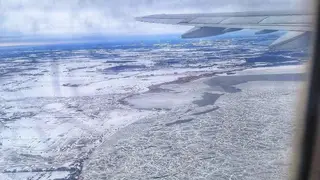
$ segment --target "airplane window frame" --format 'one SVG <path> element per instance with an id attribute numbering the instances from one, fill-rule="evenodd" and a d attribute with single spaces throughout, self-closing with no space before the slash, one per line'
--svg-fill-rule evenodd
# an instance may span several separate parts
<path id="1" fill-rule="evenodd" d="M 316 10 L 314 22 L 315 22 L 314 31 L 313 45 L 312 58 L 310 64 L 309 71 L 309 76 L 308 81 L 305 97 L 304 109 L 304 113 L 302 117 L 302 131 L 298 132 L 298 144 L 299 146 L 296 152 L 296 155 L 294 160 L 299 163 L 294 164 L 293 174 L 295 178 L 290 178 L 300 180 L 305 179 L 312 179 L 316 180 L 320 179 L 320 159 L 319 124 L 320 108 L 319 104 L 320 98 L 320 82 L 319 84 L 320 76 L 320 60 L 319 62 L 320 56 L 320 3 L 316 2 L 315 10 Z"/>

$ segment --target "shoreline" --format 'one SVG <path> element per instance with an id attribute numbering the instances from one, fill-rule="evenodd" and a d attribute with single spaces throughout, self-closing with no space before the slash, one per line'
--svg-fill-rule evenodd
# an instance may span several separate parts
<path id="1" fill-rule="evenodd" d="M 216 121 L 210 122 L 211 116 L 222 118 L 227 115 L 226 112 L 238 110 L 232 108 L 233 105 L 229 102 L 235 101 L 234 97 L 242 96 L 248 93 L 247 91 L 251 88 L 256 88 L 256 85 L 262 84 L 261 91 L 269 94 L 268 96 L 273 97 L 273 87 L 285 92 L 281 97 L 285 100 L 283 103 L 287 103 L 287 91 L 291 93 L 295 92 L 285 88 L 283 84 L 292 84 L 296 86 L 301 80 L 301 73 L 291 74 L 271 74 L 253 75 L 215 76 L 215 77 L 199 79 L 182 84 L 177 84 L 184 87 L 187 83 L 198 85 L 197 82 L 203 83 L 217 78 L 221 81 L 225 80 L 232 82 L 227 83 L 229 86 L 241 89 L 241 91 L 231 92 L 227 92 L 222 89 L 217 90 L 223 93 L 217 98 L 215 103 L 206 103 L 204 102 L 206 107 L 201 107 L 194 103 L 182 105 L 180 109 L 173 108 L 166 113 L 152 118 L 148 118 L 136 121 L 120 130 L 110 137 L 105 142 L 105 144 L 100 146 L 84 164 L 84 172 L 80 175 L 85 179 L 91 177 L 95 177 L 89 172 L 93 172 L 95 168 L 94 164 L 105 164 L 103 159 L 109 159 L 112 166 L 112 162 L 119 164 L 112 160 L 116 160 L 117 155 L 114 153 L 118 152 L 122 154 L 120 148 L 128 148 L 133 150 L 135 155 L 139 154 L 136 159 L 133 156 L 134 162 L 120 160 L 129 164 L 137 161 L 141 163 L 151 163 L 149 158 L 150 156 L 149 151 L 157 152 L 161 154 L 168 151 L 163 151 L 162 146 L 153 145 L 153 143 L 157 144 L 157 141 L 162 139 L 164 144 L 170 144 L 171 150 L 182 147 L 172 148 L 179 145 L 174 143 L 178 140 L 171 139 L 176 137 L 174 136 L 166 137 L 166 133 L 172 134 L 180 132 L 175 128 L 177 128 L 183 132 L 188 129 L 192 131 L 192 126 L 198 124 L 197 127 L 203 123 L 208 124 L 221 124 L 229 123 L 230 120 L 224 119 L 225 122 Z M 169 169 L 163 171 L 164 173 L 159 174 L 149 171 L 143 172 L 137 167 L 133 165 L 128 167 L 128 168 L 132 169 L 132 172 L 138 172 L 144 174 L 143 177 L 161 177 L 165 175 L 182 178 L 183 174 L 175 174 Z M 105 169 L 101 171 L 106 173 L 108 178 L 117 177 L 136 177 L 132 174 L 124 174 L 118 175 L 112 173 L 112 169 Z M 216 129 L 222 136 L 226 136 L 225 132 L 220 130 L 213 126 L 211 130 L 201 129 L 197 129 L 201 132 L 207 130 L 211 138 L 211 131 Z M 165 84 L 158 87 L 166 86 L 165 88 L 177 93 L 170 84 Z M 200 156 L 201 161 L 209 161 L 215 157 Z M 180 137 L 189 141 L 189 140 L 195 138 L 192 136 Z M 253 125 L 257 125 L 254 119 L 248 119 Z M 234 78 L 240 78 L 241 82 L 232 80 Z M 178 160 L 180 165 L 176 164 L 178 168 L 180 167 L 182 159 Z M 123 169 L 119 163 L 120 167 L 117 164 L 115 168 Z M 265 76 L 273 77 L 270 79 L 266 80 Z M 264 120 L 260 123 L 267 123 L 269 122 Z M 141 150 L 147 155 L 140 154 Z M 261 98 L 254 96 L 250 96 L 252 98 Z M 287 78 L 292 75 L 295 78 Z M 232 114 L 231 119 L 236 118 Z M 173 157 L 173 163 L 175 163 L 175 157 Z M 156 92 L 159 93 L 169 93 L 167 92 Z M 192 154 L 196 158 L 199 156 Z M 268 87 L 267 89 L 263 89 L 263 87 Z M 224 126 L 219 125 L 222 129 Z M 179 169 L 184 171 L 185 168 Z M 255 84 L 255 86 L 249 85 L 251 84 Z M 144 101 L 143 97 L 140 101 Z M 287 118 L 285 122 L 289 122 Z M 245 122 L 237 122 L 241 124 Z M 291 131 L 290 127 L 287 131 Z M 201 144 L 198 144 L 200 149 Z M 248 79 L 241 79 L 243 77 Z M 190 165 L 194 163 L 189 162 Z M 96 175 L 100 174 L 98 171 Z M 201 100 L 205 101 L 205 98 Z M 146 93 L 150 95 L 151 93 Z M 199 161 L 195 159 L 194 161 Z"/>

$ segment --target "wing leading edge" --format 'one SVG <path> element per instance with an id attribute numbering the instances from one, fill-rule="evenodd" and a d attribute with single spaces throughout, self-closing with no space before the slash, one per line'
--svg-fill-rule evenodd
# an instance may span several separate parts
<path id="1" fill-rule="evenodd" d="M 143 22 L 167 24 L 191 26 L 195 26 L 193 28 L 182 35 L 182 38 L 199 38 L 219 35 L 244 29 L 256 29 L 261 30 L 255 33 L 257 34 L 262 34 L 271 33 L 279 30 L 288 31 L 289 32 L 272 43 L 270 47 L 278 49 L 287 48 L 294 48 L 300 41 L 304 41 L 309 36 L 313 26 L 312 22 L 313 18 L 313 14 L 305 12 L 239 12 L 235 13 L 220 13 L 198 14 L 160 14 L 141 17 L 137 17 L 136 20 Z"/>

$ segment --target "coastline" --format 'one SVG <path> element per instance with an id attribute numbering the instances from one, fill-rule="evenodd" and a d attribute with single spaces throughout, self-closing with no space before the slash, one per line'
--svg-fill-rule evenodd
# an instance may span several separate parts
<path id="1" fill-rule="evenodd" d="M 291 147 L 291 136 L 294 126 L 293 118 L 295 117 L 294 109 L 296 92 L 304 77 L 300 72 L 289 71 L 281 72 L 275 68 L 276 74 L 269 67 L 267 73 L 247 75 L 239 74 L 224 76 L 207 77 L 180 84 L 164 84 L 158 87 L 170 90 L 155 93 L 162 95 L 155 96 L 153 92 L 128 98 L 135 98 L 135 108 L 156 106 L 152 108 L 166 108 L 165 113 L 151 118 L 146 118 L 135 122 L 120 130 L 112 136 L 95 151 L 85 163 L 81 177 L 88 179 L 93 177 L 112 179 L 132 177 L 137 178 L 188 178 L 188 172 L 193 172 L 192 178 L 197 173 L 201 177 L 207 173 L 208 168 L 217 168 L 220 163 L 229 159 L 228 163 L 220 169 L 216 169 L 210 178 L 219 178 L 224 170 L 238 178 L 258 178 L 273 177 L 281 179 L 286 177 L 286 169 L 290 163 L 289 158 Z M 170 93 L 180 99 L 189 99 L 175 106 L 170 103 L 159 101 L 155 98 L 169 99 L 174 97 Z M 240 173 L 250 167 L 258 169 L 244 174 Z M 250 166 L 238 157 L 244 157 L 254 165 Z M 208 101 L 206 92 L 216 95 Z M 229 88 L 222 88 L 218 82 L 224 82 Z M 267 168 L 271 170 L 267 173 L 262 174 Z M 137 164 L 143 164 L 145 168 L 140 168 Z M 158 171 L 152 171 L 153 167 L 158 167 Z M 272 142 L 280 137 L 281 141 Z M 126 173 L 120 173 L 126 167 Z M 153 103 L 146 100 L 153 99 Z M 233 168 L 231 164 L 238 164 Z M 249 152 L 250 148 L 255 151 Z M 223 151 L 229 149 L 228 153 Z M 251 69 L 251 74 L 255 69 Z M 261 68 L 256 71 L 261 72 Z M 235 89 L 230 91 L 231 87 Z M 102 167 L 110 167 L 106 169 Z"/>

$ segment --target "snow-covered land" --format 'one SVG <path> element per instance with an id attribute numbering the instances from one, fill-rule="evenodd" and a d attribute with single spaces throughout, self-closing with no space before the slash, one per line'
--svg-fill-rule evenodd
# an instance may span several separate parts
<path id="1" fill-rule="evenodd" d="M 293 122 L 297 89 L 304 79 L 301 55 L 297 52 L 267 53 L 266 46 L 258 45 L 250 40 L 215 41 L 183 42 L 172 44 L 166 44 L 119 46 L 96 46 L 71 48 L 67 47 L 21 48 L 0 49 L 0 150 L 0 179 L 110 179 L 265 179 L 285 179 L 289 160 L 292 137 L 294 126 Z"/>

